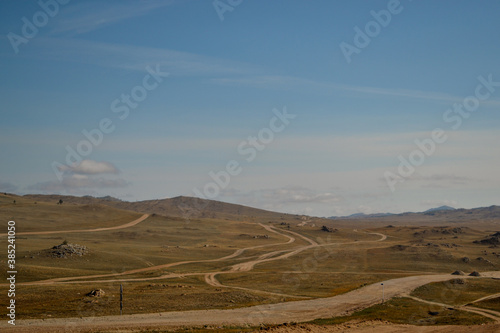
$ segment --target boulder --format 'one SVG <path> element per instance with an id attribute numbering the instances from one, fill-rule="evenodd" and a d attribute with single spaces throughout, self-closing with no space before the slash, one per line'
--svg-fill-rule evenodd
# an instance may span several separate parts
<path id="1" fill-rule="evenodd" d="M 105 292 L 101 289 L 95 289 L 86 294 L 86 296 L 93 297 L 101 297 L 105 295 Z"/>
<path id="2" fill-rule="evenodd" d="M 334 228 L 328 227 L 323 225 L 321 229 L 322 231 L 329 232 L 336 232 L 339 230 Z"/>
<path id="3" fill-rule="evenodd" d="M 49 255 L 49 256 L 57 258 L 66 258 L 69 256 L 82 256 L 88 253 L 89 252 L 87 247 L 85 246 L 80 245 L 76 244 L 70 244 L 65 243 L 52 247 L 49 251 L 48 249 Z"/>

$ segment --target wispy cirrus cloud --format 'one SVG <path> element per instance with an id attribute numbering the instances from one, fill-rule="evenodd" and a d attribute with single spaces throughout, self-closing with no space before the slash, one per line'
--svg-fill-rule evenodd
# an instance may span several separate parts
<path id="1" fill-rule="evenodd" d="M 456 208 L 458 204 L 458 202 L 454 200 L 425 200 L 420 202 L 421 206 L 429 207 L 450 206 Z"/>
<path id="2" fill-rule="evenodd" d="M 51 35 L 59 35 L 63 34 L 72 35 L 81 34 L 96 30 L 134 17 L 145 15 L 156 9 L 171 5 L 176 2 L 173 0 L 152 0 L 134 1 L 127 0 L 123 1 L 97 1 L 75 2 L 61 10 L 59 17 L 51 31 Z"/>
<path id="3" fill-rule="evenodd" d="M 416 174 L 410 179 L 416 180 L 434 182 L 450 182 L 456 184 L 464 184 L 470 182 L 475 182 L 480 181 L 480 179 L 471 177 L 458 176 L 454 174 L 434 174 L 426 176 Z"/>
<path id="4" fill-rule="evenodd" d="M 95 65 L 102 67 L 139 71 L 143 71 L 147 65 L 159 65 L 161 69 L 177 76 L 236 75 L 243 75 L 262 70 L 251 64 L 169 49 L 122 44 L 100 42 L 71 38 L 40 38 L 34 40 L 38 48 L 37 53 L 29 56 L 56 61 L 72 62 Z"/>
<path id="5" fill-rule="evenodd" d="M 293 213 L 299 213 L 304 214 L 313 212 L 315 207 L 319 205 L 334 205 L 345 201 L 345 197 L 332 192 L 314 190 L 306 187 L 298 186 L 287 186 L 287 187 L 263 189 L 244 191 L 233 189 L 228 189 L 221 192 L 221 197 L 231 198 L 231 200 L 251 206 L 277 211 L 288 210 L 292 209 Z"/>
<path id="6" fill-rule="evenodd" d="M 274 75 L 252 75 L 254 76 L 217 78 L 211 79 L 211 83 L 223 85 L 235 85 L 248 86 L 266 89 L 294 89 L 304 91 L 305 89 L 313 91 L 318 94 L 329 95 L 336 91 L 341 91 L 368 95 L 383 96 L 414 99 L 419 100 L 436 101 L 446 103 L 453 103 L 462 102 L 466 96 L 457 96 L 445 93 L 428 91 L 393 88 L 384 88 L 365 86 L 350 85 L 306 79 L 292 76 Z M 500 101 L 492 99 L 482 102 L 483 104 L 491 106 L 500 106 Z"/>

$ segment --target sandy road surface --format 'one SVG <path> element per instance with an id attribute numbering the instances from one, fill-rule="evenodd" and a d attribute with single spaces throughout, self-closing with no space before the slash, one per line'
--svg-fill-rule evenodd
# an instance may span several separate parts
<path id="1" fill-rule="evenodd" d="M 27 320 L 19 321 L 15 329 L 8 328 L 5 321 L 0 324 L 1 332 L 29 332 L 33 331 L 40 332 L 54 332 L 63 327 L 71 327 L 75 332 L 96 329 L 109 329 L 122 327 L 130 329 L 136 327 L 153 327 L 162 326 L 167 327 L 187 325 L 243 325 L 248 324 L 257 325 L 261 323 L 276 324 L 286 322 L 302 322 L 320 318 L 324 318 L 344 315 L 373 305 L 381 301 L 382 293 L 380 282 L 334 297 L 317 299 L 257 306 L 226 310 L 213 310 L 169 312 L 154 314 L 145 314 L 88 318 L 55 319 L 37 320 Z M 414 276 L 384 281 L 386 299 L 407 294 L 419 286 L 433 282 L 445 281 L 454 278 L 448 274 Z M 500 271 L 482 273 L 487 277 L 500 277 Z"/>

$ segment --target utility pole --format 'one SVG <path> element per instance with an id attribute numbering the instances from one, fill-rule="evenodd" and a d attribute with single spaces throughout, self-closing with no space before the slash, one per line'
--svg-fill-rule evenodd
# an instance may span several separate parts
<path id="1" fill-rule="evenodd" d="M 122 315 L 123 303 L 123 286 L 124 285 L 120 284 L 120 315 Z"/>

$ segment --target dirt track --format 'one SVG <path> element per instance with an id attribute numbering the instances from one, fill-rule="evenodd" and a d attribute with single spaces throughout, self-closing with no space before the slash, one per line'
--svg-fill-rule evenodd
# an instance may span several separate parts
<path id="1" fill-rule="evenodd" d="M 310 324 L 290 326 L 275 328 L 268 331 L 272 333 L 301 333 L 305 332 L 310 333 L 330 333 L 335 332 L 364 333 L 443 333 L 496 333 L 500 331 L 500 324 L 493 324 L 477 326 L 422 326 L 400 325 L 376 321 L 370 321 L 366 322 L 353 322 L 332 326 L 308 325 Z"/>
<path id="2" fill-rule="evenodd" d="M 76 331 L 86 331 L 92 329 L 113 329 L 124 327 L 129 329 L 134 328 L 156 327 L 161 326 L 168 327 L 206 325 L 238 325 L 243 326 L 247 324 L 258 325 L 262 323 L 276 324 L 287 322 L 303 322 L 319 318 L 325 318 L 345 315 L 381 302 L 382 292 L 380 283 L 376 283 L 345 294 L 339 295 L 334 297 L 266 305 L 262 305 L 244 308 L 225 310 L 214 310 L 170 312 L 155 314 L 146 314 L 87 318 L 28 320 L 20 321 L 14 330 L 18 332 L 56 332 L 62 327 L 70 328 Z M 440 274 L 408 277 L 384 281 L 386 299 L 409 293 L 414 289 L 422 285 L 433 282 L 444 281 L 453 277 L 448 274 Z M 483 276 L 492 277 L 500 277 L 500 271 L 483 273 Z M 4 332 L 14 331 L 7 328 L 4 321 L 0 326 Z"/>
<path id="3" fill-rule="evenodd" d="M 99 329 L 112 329 L 123 328 L 128 329 L 154 327 L 169 327 L 207 325 L 258 325 L 262 323 L 271 324 L 278 324 L 286 322 L 303 322 L 315 319 L 346 315 L 353 312 L 373 305 L 382 301 L 382 288 L 379 282 L 351 292 L 333 297 L 257 306 L 227 310 L 215 310 L 189 311 L 88 318 L 76 318 L 33 320 L 20 320 L 14 329 L 6 321 L 0 322 L 0 329 L 4 332 L 48 332 L 67 331 L 82 332 Z M 262 255 L 256 259 L 234 265 L 229 272 L 244 271 L 251 271 L 255 265 L 266 262 L 288 258 L 303 251 L 313 248 L 338 244 L 320 244 L 300 234 L 276 229 L 270 226 L 260 225 L 267 230 L 281 235 L 288 238 L 287 244 L 293 243 L 296 238 L 285 233 L 298 236 L 310 244 L 291 249 L 274 251 Z M 433 282 L 443 281 L 453 278 L 448 274 L 414 276 L 384 281 L 385 299 L 401 295 L 407 295 L 414 289 L 422 285 Z M 116 274 L 97 275 L 55 279 L 26 283 L 27 284 L 44 284 L 73 283 L 99 277 L 114 277 L 165 268 L 187 263 L 202 262 L 200 261 L 186 261 L 138 269 Z M 216 278 L 217 274 L 228 272 L 221 272 L 182 274 L 183 275 L 205 275 L 207 283 L 219 287 L 225 287 Z M 89 230 L 79 230 L 78 232 L 98 231 L 130 227 L 146 219 L 147 214 L 140 218 L 122 226 Z M 240 249 L 228 256 L 216 259 L 203 261 L 219 261 L 231 259 L 240 255 L 246 250 L 271 245 L 262 245 L 244 249 Z M 481 273 L 483 276 L 500 277 L 500 272 Z M 180 274 L 170 274 L 162 277 L 128 280 L 163 279 Z M 382 238 L 365 242 L 379 242 L 385 240 L 386 236 L 382 234 L 375 234 Z M 404 332 L 401 330 L 391 330 L 397 325 L 390 325 L 385 332 Z M 422 332 L 432 332 L 427 329 Z"/>
<path id="4" fill-rule="evenodd" d="M 143 221 L 149 217 L 149 214 L 144 214 L 144 215 L 137 219 L 125 224 L 113 227 L 100 228 L 83 230 L 68 230 L 48 231 L 26 232 L 22 232 L 16 234 L 18 235 L 45 235 L 50 234 L 67 233 L 90 232 L 96 232 L 122 229 L 131 227 L 136 225 Z"/>
<path id="5" fill-rule="evenodd" d="M 436 302 L 429 301 L 419 298 L 407 295 L 405 296 L 408 297 L 418 301 L 434 305 L 437 305 L 443 307 L 451 308 L 455 308 L 461 310 L 470 312 L 484 316 L 496 321 L 500 321 L 500 313 L 492 310 L 484 309 L 468 306 L 454 306 L 447 304 Z M 489 296 L 482 299 L 486 299 L 490 298 L 496 295 L 491 295 Z M 478 303 L 479 300 L 474 301 Z"/>
<path id="6" fill-rule="evenodd" d="M 223 261 L 235 258 L 242 254 L 248 250 L 279 245 L 289 244 L 294 242 L 295 238 L 291 236 L 275 231 L 272 227 L 261 224 L 260 225 L 265 229 L 271 232 L 276 233 L 289 239 L 287 242 L 254 246 L 236 250 L 235 252 L 227 256 L 219 258 L 206 260 L 184 261 L 160 265 L 153 266 L 131 270 L 119 273 L 115 273 L 95 275 L 58 278 L 24 283 L 19 283 L 19 285 L 35 285 L 61 283 L 74 283 L 78 280 L 86 280 L 95 278 L 116 277 L 152 271 L 163 269 L 186 264 Z M 138 279 L 121 279 L 118 281 L 138 281 L 153 280 L 190 275 L 200 275 L 200 273 L 194 274 L 170 274 L 159 277 Z M 111 229 L 127 228 L 137 224 L 149 216 L 147 214 L 139 219 L 133 221 L 127 224 L 116 227 L 112 227 Z M 103 229 L 81 230 L 81 232 L 92 232 L 101 231 L 104 229 L 108 230 L 110 228 L 103 228 Z M 268 253 L 260 257 L 268 256 L 272 253 Z M 283 251 L 275 251 L 278 252 L 290 251 L 288 249 Z M 249 271 L 255 264 L 248 268 Z M 115 280 L 105 280 L 111 282 Z M 260 261 L 263 262 L 264 258 Z"/>

